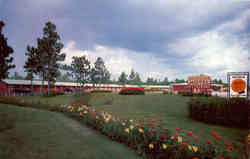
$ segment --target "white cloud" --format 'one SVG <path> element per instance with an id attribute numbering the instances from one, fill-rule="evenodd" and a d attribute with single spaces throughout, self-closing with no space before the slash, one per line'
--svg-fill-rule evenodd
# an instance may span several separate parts
<path id="1" fill-rule="evenodd" d="M 162 63 L 162 59 L 156 58 L 147 53 L 148 54 L 144 53 L 140 52 L 140 53 L 126 49 L 120 48 L 112 48 L 104 46 L 98 45 L 95 46 L 94 49 L 90 50 L 82 50 L 78 48 L 76 48 L 75 43 L 76 42 L 72 41 L 68 43 L 67 43 L 65 47 L 63 48 L 62 52 L 66 53 L 66 58 L 64 63 L 70 64 L 73 56 L 80 56 L 84 55 L 91 61 L 92 65 L 98 57 L 102 57 L 104 59 L 105 63 L 105 64 L 108 69 L 112 74 L 112 78 L 113 78 L 117 79 L 121 73 L 123 71 L 129 74 L 132 68 L 137 72 L 139 73 L 141 77 L 144 81 L 149 77 L 153 77 L 158 79 L 162 79 L 167 76 L 170 80 L 176 78 L 177 72 L 176 70 L 170 69 L 167 65 Z"/>
<path id="2" fill-rule="evenodd" d="M 239 16 L 239 17 L 234 20 L 226 22 L 218 27 L 217 30 L 221 32 L 237 32 L 246 30 L 250 20 L 250 9 L 249 9 L 245 11 Z"/>
<path id="3" fill-rule="evenodd" d="M 249 71 L 249 60 L 248 60 L 250 53 L 244 46 L 244 42 L 242 42 L 236 38 L 232 35 L 222 35 L 215 31 L 211 31 L 209 32 L 203 33 L 198 36 L 184 39 L 180 40 L 173 44 L 169 45 L 169 49 L 175 52 L 181 56 L 190 56 L 190 59 L 186 60 L 188 68 L 192 68 L 193 72 L 201 72 L 199 73 L 205 72 L 209 72 L 214 77 L 218 76 L 222 76 L 225 81 L 226 77 L 226 73 L 236 71 Z"/>

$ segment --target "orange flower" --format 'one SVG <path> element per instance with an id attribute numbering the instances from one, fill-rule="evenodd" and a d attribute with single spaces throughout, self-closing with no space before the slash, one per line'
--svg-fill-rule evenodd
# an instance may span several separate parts
<path id="1" fill-rule="evenodd" d="M 193 159 L 200 159 L 197 157 L 193 157 Z"/>

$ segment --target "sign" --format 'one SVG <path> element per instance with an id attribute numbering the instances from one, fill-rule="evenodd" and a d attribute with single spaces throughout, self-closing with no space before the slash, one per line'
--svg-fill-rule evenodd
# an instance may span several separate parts
<path id="1" fill-rule="evenodd" d="M 243 98 L 247 98 L 248 92 L 249 76 L 249 72 L 229 72 L 228 75 L 228 83 L 229 87 L 228 92 L 228 97 L 231 98 L 238 97 Z"/>

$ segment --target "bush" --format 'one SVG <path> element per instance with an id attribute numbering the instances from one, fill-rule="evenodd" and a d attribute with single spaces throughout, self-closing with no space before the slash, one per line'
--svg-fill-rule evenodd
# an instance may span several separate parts
<path id="1" fill-rule="evenodd" d="M 110 90 L 92 90 L 91 93 L 112 93 L 112 91 Z"/>
<path id="2" fill-rule="evenodd" d="M 231 98 L 233 99 L 218 98 L 215 97 L 211 98 L 198 98 L 196 99 L 192 98 L 192 99 L 188 104 L 189 114 L 190 118 L 208 123 L 213 124 L 223 125 L 231 127 L 236 127 L 247 128 L 248 126 L 248 108 L 250 107 L 250 103 L 247 99 Z"/>
<path id="3" fill-rule="evenodd" d="M 165 91 L 164 89 L 163 94 L 170 94 L 170 92 L 169 91 Z"/>
<path id="4" fill-rule="evenodd" d="M 143 89 L 141 88 L 125 88 L 121 89 L 122 90 L 118 93 L 121 95 L 144 95 L 145 94 Z"/>

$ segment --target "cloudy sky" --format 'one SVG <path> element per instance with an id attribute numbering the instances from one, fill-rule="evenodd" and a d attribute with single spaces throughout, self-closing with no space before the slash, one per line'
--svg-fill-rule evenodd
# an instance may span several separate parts
<path id="1" fill-rule="evenodd" d="M 65 63 L 71 63 L 71 56 L 77 56 L 86 55 L 93 63 L 98 56 L 103 58 L 108 68 L 112 74 L 112 78 L 117 78 L 122 71 L 129 73 L 132 68 L 139 73 L 144 80 L 148 77 L 161 78 L 167 77 L 171 80 L 177 78 L 186 78 L 190 75 L 204 73 L 209 74 L 214 78 L 226 79 L 226 73 L 233 71 L 250 71 L 249 63 L 250 47 L 250 1 L 246 0 L 84 0 L 80 1 L 64 0 L 0 0 L 0 20 L 3 20 L 6 24 L 3 31 L 8 40 L 9 45 L 13 47 L 16 67 L 14 71 L 20 72 L 23 75 L 23 66 L 26 59 L 25 54 L 27 44 L 36 46 L 36 39 L 42 36 L 42 29 L 47 21 L 51 21 L 55 24 L 64 44 L 63 52 L 67 55 Z"/>

